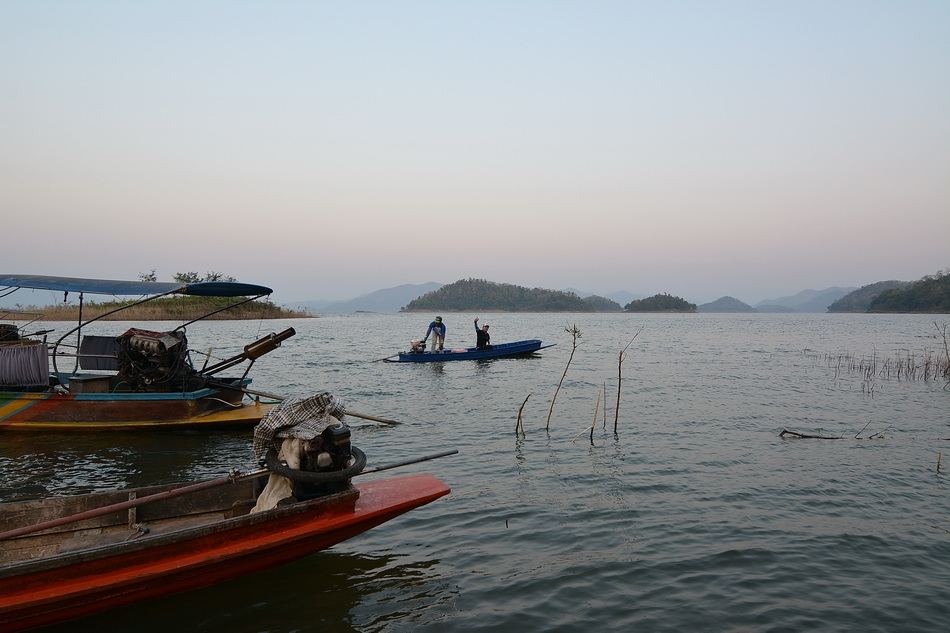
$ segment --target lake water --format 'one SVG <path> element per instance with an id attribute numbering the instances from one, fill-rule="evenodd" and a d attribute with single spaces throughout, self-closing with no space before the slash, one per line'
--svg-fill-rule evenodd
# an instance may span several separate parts
<path id="1" fill-rule="evenodd" d="M 875 379 L 872 396 L 858 373 L 839 372 L 812 354 L 839 353 L 883 356 L 940 349 L 931 315 L 702 315 L 480 314 L 496 343 L 533 337 L 558 344 L 533 358 L 419 365 L 372 362 L 421 338 L 432 315 L 360 315 L 288 321 L 198 323 L 188 329 L 191 347 L 224 356 L 261 335 L 293 325 L 299 334 L 254 366 L 255 387 L 292 396 L 326 390 L 344 398 L 353 409 L 406 421 L 400 427 L 354 424 L 354 442 L 377 464 L 457 447 L 461 454 L 401 470 L 436 473 L 453 487 L 453 494 L 333 548 L 283 567 L 204 590 L 116 610 L 81 622 L 88 630 L 185 631 L 950 631 L 950 478 L 935 472 L 938 453 L 950 469 L 950 391 L 935 383 Z M 250 433 L 0 435 L 0 495 L 5 500 L 188 480 L 251 465 Z M 550 400 L 572 348 L 564 326 L 576 323 L 584 334 L 555 405 L 549 433 L 544 428 Z M 470 315 L 444 314 L 450 347 L 474 344 Z M 642 326 L 625 362 L 618 435 L 612 434 L 618 352 Z M 589 433 L 598 394 L 606 379 L 609 405 L 607 432 L 599 415 L 591 447 Z M 781 439 L 783 428 L 845 437 L 837 440 Z M 516 412 L 527 394 L 524 438 L 514 435 Z M 105 323 L 93 331 L 120 332 L 129 324 Z"/>

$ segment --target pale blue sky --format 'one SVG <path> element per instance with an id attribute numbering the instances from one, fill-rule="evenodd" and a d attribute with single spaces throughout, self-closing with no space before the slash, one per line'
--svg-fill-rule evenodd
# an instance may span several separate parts
<path id="1" fill-rule="evenodd" d="M 857 285 L 888 278 L 914 279 L 950 265 L 950 2 L 162 2 L 2 2 L 0 6 L 0 201 L 4 237 L 0 271 L 127 278 L 154 267 L 163 278 L 178 270 L 225 270 L 243 280 L 273 285 L 282 299 L 343 298 L 399 283 L 479 277 L 534 286 L 669 293 L 704 301 L 727 293 L 752 302 L 810 287 Z"/>

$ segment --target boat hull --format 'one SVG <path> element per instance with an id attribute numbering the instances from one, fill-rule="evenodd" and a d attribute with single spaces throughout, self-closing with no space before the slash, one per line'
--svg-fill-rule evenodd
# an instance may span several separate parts
<path id="1" fill-rule="evenodd" d="M 390 362 L 440 362 L 462 360 L 473 360 L 512 357 L 528 355 L 552 345 L 543 345 L 541 340 L 532 339 L 496 345 L 489 349 L 468 348 L 416 353 L 401 353 L 397 356 L 386 360 Z"/>
<path id="2" fill-rule="evenodd" d="M 430 475 L 414 475 L 358 484 L 355 488 L 358 494 L 344 493 L 265 512 L 223 520 L 212 525 L 185 529 L 154 537 L 55 556 L 45 560 L 16 564 L 0 570 L 0 632 L 19 631 L 78 618 L 130 603 L 207 586 L 281 564 L 327 548 L 451 492 L 443 482 Z"/>
<path id="3" fill-rule="evenodd" d="M 0 431 L 35 431 L 163 430 L 185 428 L 247 427 L 255 425 L 273 406 L 256 402 L 242 404 L 240 392 L 226 394 L 212 388 L 194 392 L 178 393 L 101 393 L 78 394 L 51 392 L 0 392 Z"/>

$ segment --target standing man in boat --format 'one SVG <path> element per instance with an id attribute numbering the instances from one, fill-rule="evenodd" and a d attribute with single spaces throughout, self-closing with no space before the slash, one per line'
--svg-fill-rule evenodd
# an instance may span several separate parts
<path id="1" fill-rule="evenodd" d="M 434 320 L 429 324 L 428 329 L 422 343 L 425 343 L 431 332 L 433 339 L 431 349 L 431 351 L 442 351 L 444 346 L 444 340 L 446 331 L 446 327 L 442 322 L 442 316 L 436 316 Z"/>
<path id="2" fill-rule="evenodd" d="M 490 343 L 490 336 L 488 331 L 489 327 L 486 323 L 480 330 L 478 324 L 479 320 L 477 316 L 474 320 L 476 335 L 476 349 L 492 349 L 492 345 Z"/>

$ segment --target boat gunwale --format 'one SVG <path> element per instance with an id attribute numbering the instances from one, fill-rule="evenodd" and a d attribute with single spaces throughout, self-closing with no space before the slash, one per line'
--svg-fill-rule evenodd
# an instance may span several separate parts
<path id="1" fill-rule="evenodd" d="M 488 349 L 480 349 L 475 346 L 457 350 L 440 351 L 426 351 L 418 353 L 406 352 L 401 352 L 384 360 L 388 362 L 435 362 L 457 360 L 477 360 L 483 358 L 502 358 L 506 356 L 513 356 L 531 353 L 554 346 L 555 344 L 544 345 L 542 339 L 529 339 L 495 345 Z"/>
<path id="2" fill-rule="evenodd" d="M 355 502 L 359 496 L 359 489 L 356 485 L 351 488 L 328 496 L 256 513 L 237 516 L 203 525 L 193 526 L 154 536 L 146 536 L 136 540 L 104 544 L 68 552 L 36 560 L 31 560 L 8 564 L 0 568 L 0 581 L 32 573 L 45 572 L 72 565 L 136 552 L 148 549 L 190 540 L 243 527 L 249 527 L 260 523 L 287 518 L 324 507 L 328 508 L 351 500 Z M 46 534 L 46 530 L 32 535 L 10 539 L 14 541 L 31 536 Z M 129 489 L 130 493 L 136 489 Z"/>

